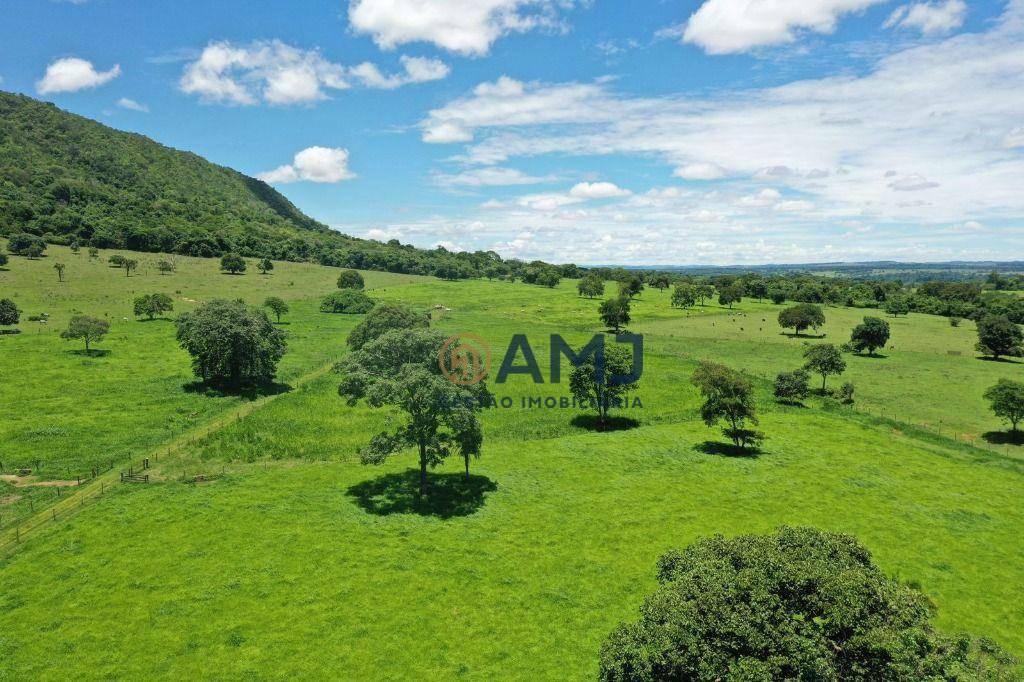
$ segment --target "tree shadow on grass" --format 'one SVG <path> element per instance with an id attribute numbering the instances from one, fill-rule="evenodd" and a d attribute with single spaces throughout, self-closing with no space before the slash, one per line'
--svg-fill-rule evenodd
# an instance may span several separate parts
<path id="1" fill-rule="evenodd" d="M 67 354 L 88 357 L 93 357 L 95 358 L 108 356 L 111 352 L 110 350 L 102 349 L 91 349 L 87 351 L 84 349 L 75 349 L 66 351 Z"/>
<path id="2" fill-rule="evenodd" d="M 472 475 L 467 479 L 464 474 L 430 474 L 428 478 L 428 490 L 425 496 L 419 496 L 419 470 L 410 469 L 404 472 L 389 474 L 353 485 L 347 490 L 347 494 L 365 511 L 375 515 L 410 514 L 447 519 L 472 515 L 483 506 L 487 494 L 498 489 L 496 484 L 486 476 Z"/>
<path id="3" fill-rule="evenodd" d="M 889 356 L 883 354 L 877 353 L 870 354 L 866 353 L 853 353 L 854 356 L 860 358 L 876 360 L 887 359 Z"/>
<path id="4" fill-rule="evenodd" d="M 606 418 L 605 422 L 602 424 L 597 415 L 589 414 L 580 414 L 571 419 L 571 424 L 576 427 L 585 429 L 589 431 L 604 432 L 609 432 L 630 430 L 640 426 L 640 422 L 634 418 L 618 416 Z"/>
<path id="5" fill-rule="evenodd" d="M 696 450 L 705 454 L 727 457 L 755 459 L 761 456 L 762 452 L 760 448 L 756 448 L 752 447 L 744 448 L 728 443 L 710 441 L 706 441 L 694 447 Z"/>
<path id="6" fill-rule="evenodd" d="M 171 322 L 173 322 L 172 318 L 166 317 L 156 317 L 151 319 L 149 318 L 140 318 L 136 321 L 143 323 Z"/>
<path id="7" fill-rule="evenodd" d="M 234 388 L 202 381 L 194 381 L 183 384 L 182 389 L 188 393 L 192 393 L 214 398 L 231 397 L 239 397 L 249 400 L 290 392 L 292 388 L 290 384 L 272 382 L 251 386 L 246 386 Z"/>
<path id="8" fill-rule="evenodd" d="M 1012 364 L 1020 364 L 1019 361 L 1014 359 L 1010 357 L 1004 356 L 997 358 L 990 356 L 979 356 L 975 359 L 986 362 L 994 362 Z"/>
<path id="9" fill-rule="evenodd" d="M 991 431 L 982 434 L 982 438 L 987 442 L 991 444 L 1002 445 L 1024 445 L 1024 431 Z"/>
<path id="10" fill-rule="evenodd" d="M 823 339 L 827 337 L 827 334 L 824 333 L 820 334 L 807 334 L 803 333 L 783 332 L 779 334 L 788 338 L 799 339 Z"/>

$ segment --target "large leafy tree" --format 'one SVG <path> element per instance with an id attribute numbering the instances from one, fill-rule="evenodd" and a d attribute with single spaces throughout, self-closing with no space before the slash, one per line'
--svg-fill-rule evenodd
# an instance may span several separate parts
<path id="1" fill-rule="evenodd" d="M 618 332 L 625 328 L 631 322 L 630 309 L 630 299 L 626 296 L 619 296 L 619 297 L 606 300 L 600 305 L 599 314 L 602 321 L 609 329 Z"/>
<path id="2" fill-rule="evenodd" d="M 623 381 L 621 377 L 629 377 L 633 370 L 633 359 L 631 353 L 624 348 L 606 344 L 602 352 L 603 360 L 593 355 L 574 368 L 570 376 L 570 389 L 578 404 L 590 406 L 597 410 L 600 424 L 604 426 L 607 422 L 609 409 L 618 407 L 627 394 L 637 390 L 638 381 Z"/>
<path id="3" fill-rule="evenodd" d="M 222 271 L 232 274 L 241 274 L 245 272 L 247 268 L 246 260 L 237 254 L 226 254 L 221 258 L 220 267 Z"/>
<path id="4" fill-rule="evenodd" d="M 365 285 L 364 279 L 360 273 L 353 269 L 344 269 L 339 275 L 337 282 L 338 289 L 353 289 L 360 290 L 364 289 Z"/>
<path id="5" fill-rule="evenodd" d="M 579 295 L 589 298 L 595 298 L 604 294 L 605 284 L 603 280 L 600 276 L 593 274 L 588 274 L 579 280 L 577 287 Z"/>
<path id="6" fill-rule="evenodd" d="M 671 305 L 675 307 L 688 308 L 692 307 L 697 301 L 697 294 L 696 289 L 693 285 L 683 282 L 678 282 L 675 287 L 671 299 Z"/>
<path id="7" fill-rule="evenodd" d="M 865 682 L 880 680 L 920 680 L 1011 679 L 1013 660 L 989 641 L 941 635 L 931 623 L 936 609 L 924 594 L 887 576 L 873 561 L 870 552 L 852 536 L 805 528 L 782 528 L 767 536 L 746 535 L 728 539 L 720 535 L 702 539 L 684 549 L 667 552 L 658 562 L 658 589 L 644 601 L 638 622 L 618 625 L 600 651 L 600 679 L 608 681 L 645 680 L 846 680 Z"/>
<path id="8" fill-rule="evenodd" d="M 749 445 L 756 446 L 765 439 L 763 433 L 747 428 L 747 422 L 757 426 L 758 420 L 752 387 L 749 381 L 737 372 L 724 365 L 708 361 L 701 361 L 694 372 L 692 382 L 699 390 L 704 400 L 700 412 L 705 424 L 710 427 L 724 421 L 723 434 L 730 438 L 736 446 L 744 449 Z"/>
<path id="9" fill-rule="evenodd" d="M 846 369 L 846 363 L 837 347 L 832 344 L 815 344 L 807 348 L 804 353 L 805 364 L 804 368 L 809 371 L 822 376 L 822 392 L 826 389 L 827 376 L 842 374 Z"/>
<path id="10" fill-rule="evenodd" d="M 782 402 L 796 404 L 807 398 L 810 392 L 808 384 L 810 375 L 806 369 L 798 369 L 792 372 L 778 373 L 774 383 L 774 397 Z"/>
<path id="11" fill-rule="evenodd" d="M 161 293 L 143 295 L 135 298 L 133 308 L 134 314 L 138 317 L 145 316 L 152 321 L 156 316 L 173 310 L 173 301 L 168 295 Z"/>
<path id="12" fill-rule="evenodd" d="M 729 310 L 733 308 L 734 304 L 742 302 L 742 298 L 745 292 L 743 286 L 738 283 L 734 283 L 722 288 L 719 293 L 719 305 L 728 306 Z"/>
<path id="13" fill-rule="evenodd" d="M 997 359 L 1004 356 L 1017 357 L 1023 355 L 1022 343 L 1024 339 L 1020 327 L 1004 315 L 990 315 L 977 322 L 978 342 L 975 347 L 979 352 Z"/>
<path id="14" fill-rule="evenodd" d="M 990 403 L 992 411 L 996 416 L 1008 421 L 1015 435 L 1018 431 L 1018 424 L 1024 417 L 1024 383 L 1003 378 L 999 380 L 995 385 L 986 390 L 984 396 Z"/>
<path id="15" fill-rule="evenodd" d="M 37 258 L 45 252 L 46 244 L 44 240 L 40 237 L 32 234 L 24 233 L 19 233 L 9 236 L 7 248 L 10 253 L 31 258 Z"/>
<path id="16" fill-rule="evenodd" d="M 327 295 L 321 303 L 320 308 L 321 312 L 351 314 L 366 314 L 374 307 L 374 301 L 363 292 L 355 289 L 343 289 Z"/>
<path id="17" fill-rule="evenodd" d="M 875 349 L 884 348 L 890 337 L 890 328 L 889 323 L 879 318 L 867 316 L 863 318 L 863 322 L 852 330 L 850 344 L 855 352 L 860 353 L 866 350 L 869 355 L 874 355 Z"/>
<path id="18" fill-rule="evenodd" d="M 483 381 L 471 386 L 458 386 L 441 373 L 441 360 L 448 368 L 453 366 L 450 350 L 440 359 L 441 353 L 457 344 L 446 344 L 446 335 L 434 329 L 392 329 L 346 356 L 335 368 L 342 376 L 338 392 L 351 406 L 364 399 L 372 408 L 396 408 L 404 417 L 395 429 L 377 434 L 359 453 L 364 464 L 378 464 L 409 447 L 417 449 L 419 464 L 419 493 L 425 496 L 428 486 L 428 469 L 436 466 L 452 455 L 463 456 L 468 478 L 470 457 L 480 457 L 483 435 L 477 414 L 489 404 L 490 396 Z"/>
<path id="19" fill-rule="evenodd" d="M 279 297 L 275 296 L 269 296 L 264 301 L 263 306 L 271 311 L 275 315 L 277 323 L 280 323 L 282 315 L 284 315 L 288 313 L 290 309 L 287 303 Z"/>
<path id="20" fill-rule="evenodd" d="M 89 316 L 80 315 L 72 317 L 66 330 L 61 333 L 61 337 L 67 340 L 83 340 L 87 354 L 91 349 L 91 345 L 100 341 L 109 331 L 109 323 L 105 320 Z"/>
<path id="21" fill-rule="evenodd" d="M 240 300 L 213 299 L 193 311 L 182 314 L 177 321 L 177 338 L 182 347 L 192 356 L 192 364 L 195 374 L 207 383 L 234 389 L 270 382 L 274 379 L 278 362 L 287 350 L 286 333 L 272 324 L 264 311 L 250 307 Z"/>
<path id="22" fill-rule="evenodd" d="M 429 317 L 424 313 L 400 303 L 383 303 L 374 307 L 358 325 L 352 330 L 347 339 L 347 344 L 354 350 L 358 350 L 371 341 L 378 338 L 388 331 L 396 329 L 420 329 L 429 327 Z"/>
<path id="23" fill-rule="evenodd" d="M 5 326 L 16 325 L 19 321 L 20 317 L 20 313 L 15 303 L 10 299 L 4 298 L 0 300 L 0 325 Z"/>
<path id="24" fill-rule="evenodd" d="M 800 335 L 809 328 L 817 329 L 825 324 L 825 316 L 820 306 L 809 303 L 802 303 L 787 308 L 781 311 L 778 316 L 778 323 L 784 329 L 793 328 L 796 335 Z"/>

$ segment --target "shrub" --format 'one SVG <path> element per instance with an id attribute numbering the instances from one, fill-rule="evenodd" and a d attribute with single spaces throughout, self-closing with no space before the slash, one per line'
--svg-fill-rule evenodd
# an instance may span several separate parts
<path id="1" fill-rule="evenodd" d="M 20 313 L 15 303 L 10 299 L 0 299 L 0 325 L 5 326 L 16 325 L 19 321 L 20 317 Z"/>
<path id="2" fill-rule="evenodd" d="M 774 387 L 774 396 L 782 402 L 797 403 L 807 398 L 810 392 L 809 383 L 810 376 L 809 372 L 803 369 L 798 369 L 792 372 L 778 374 L 775 380 Z"/>
<path id="3" fill-rule="evenodd" d="M 382 336 L 389 331 L 399 329 L 406 329 L 427 328 L 429 324 L 429 319 L 427 315 L 402 304 L 392 303 L 384 303 L 373 307 L 366 316 L 352 331 L 348 336 L 347 343 L 352 350 L 358 350 L 368 343 Z"/>
<path id="4" fill-rule="evenodd" d="M 364 289 L 365 285 L 364 279 L 360 273 L 353 269 L 341 270 L 337 282 L 338 289 L 351 289 L 360 290 Z"/>
<path id="5" fill-rule="evenodd" d="M 45 253 L 46 243 L 42 238 L 28 233 L 19 233 L 10 236 L 8 242 L 7 249 L 11 254 L 23 256 L 31 258 L 37 258 Z"/>
<path id="6" fill-rule="evenodd" d="M 330 294 L 321 302 L 320 311 L 328 313 L 357 314 L 366 314 L 374 307 L 374 301 L 360 291 L 353 289 L 345 289 Z"/>
<path id="7" fill-rule="evenodd" d="M 221 258 L 220 265 L 221 270 L 230 274 L 239 274 L 244 273 L 247 268 L 246 260 L 237 254 L 226 254 Z"/>

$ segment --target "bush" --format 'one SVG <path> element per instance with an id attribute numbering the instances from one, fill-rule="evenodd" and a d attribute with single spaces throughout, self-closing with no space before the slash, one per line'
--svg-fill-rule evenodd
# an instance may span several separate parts
<path id="1" fill-rule="evenodd" d="M 222 271 L 232 274 L 241 274 L 245 272 L 247 268 L 246 260 L 237 254 L 226 254 L 221 258 L 220 267 Z"/>
<path id="2" fill-rule="evenodd" d="M 669 551 L 658 561 L 658 589 L 644 601 L 639 622 L 619 625 L 611 634 L 600 651 L 599 667 L 601 680 L 840 680 L 1009 679 L 1013 660 L 989 642 L 938 634 L 931 623 L 936 609 L 925 595 L 888 577 L 873 562 L 869 551 L 851 536 L 805 528 L 782 528 L 770 535 L 702 538 L 682 551 Z"/>
<path id="3" fill-rule="evenodd" d="M 45 252 L 46 244 L 42 238 L 28 233 L 19 233 L 9 236 L 7 249 L 11 254 L 34 258 L 41 256 Z"/>
<path id="4" fill-rule="evenodd" d="M 339 275 L 336 286 L 340 289 L 351 289 L 360 290 L 364 289 L 365 285 L 364 279 L 358 271 L 352 269 L 348 269 L 342 271 Z"/>
<path id="5" fill-rule="evenodd" d="M 810 392 L 809 383 L 810 373 L 803 369 L 798 369 L 792 372 L 778 374 L 775 380 L 774 387 L 774 395 L 780 402 L 798 403 L 808 397 Z"/>
<path id="6" fill-rule="evenodd" d="M 374 307 L 358 325 L 352 330 L 347 339 L 347 344 L 354 350 L 358 350 L 368 343 L 382 336 L 389 331 L 397 329 L 412 329 L 429 327 L 429 317 L 425 314 L 402 304 L 386 303 Z"/>
<path id="7" fill-rule="evenodd" d="M 320 311 L 328 313 L 357 314 L 366 314 L 374 307 L 374 301 L 360 291 L 353 289 L 345 289 L 330 294 L 321 302 Z"/>
<path id="8" fill-rule="evenodd" d="M 5 326 L 15 325 L 19 322 L 20 314 L 16 304 L 10 299 L 0 299 L 0 325 Z"/>

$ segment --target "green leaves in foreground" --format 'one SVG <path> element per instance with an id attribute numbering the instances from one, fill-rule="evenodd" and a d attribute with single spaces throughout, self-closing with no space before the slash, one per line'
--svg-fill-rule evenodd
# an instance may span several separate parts
<path id="1" fill-rule="evenodd" d="M 616 627 L 600 651 L 600 677 L 604 680 L 922 680 L 1010 679 L 1012 659 L 990 642 L 938 635 L 931 623 L 935 608 L 925 595 L 884 575 L 872 561 L 869 551 L 851 536 L 804 528 L 782 528 L 768 536 L 743 535 L 729 540 L 719 535 L 698 541 L 683 550 L 668 551 L 658 562 L 659 588 L 642 604 L 640 621 Z"/>

